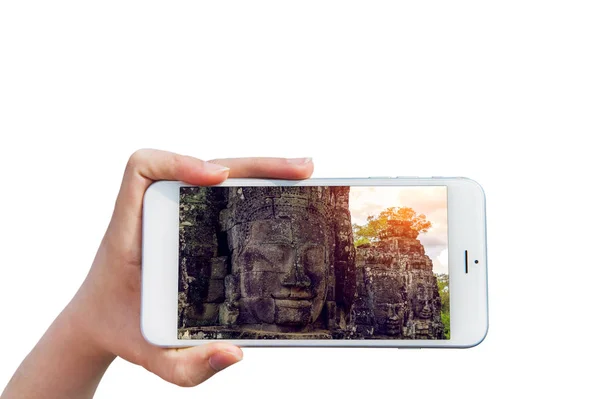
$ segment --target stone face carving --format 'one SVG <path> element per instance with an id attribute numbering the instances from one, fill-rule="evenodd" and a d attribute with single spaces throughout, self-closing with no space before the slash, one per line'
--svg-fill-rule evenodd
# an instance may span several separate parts
<path id="1" fill-rule="evenodd" d="M 308 332 L 318 330 L 332 330 L 338 327 L 340 318 L 336 313 L 338 303 L 342 309 L 349 309 L 353 294 L 345 291 L 351 291 L 355 281 L 353 262 L 354 256 L 348 207 L 348 187 L 237 187 L 229 191 L 227 208 L 221 212 L 221 228 L 227 234 L 231 263 L 231 272 L 239 281 L 239 313 L 238 324 L 246 328 L 277 332 Z M 338 281 L 339 290 L 335 290 Z"/>
<path id="2" fill-rule="evenodd" d="M 395 227 L 388 236 L 371 245 L 355 249 L 349 209 L 349 187 L 312 187 L 291 186 L 287 187 L 197 187 L 182 189 L 180 204 L 179 338 L 230 339 L 391 339 L 443 339 L 443 326 L 440 320 L 441 304 L 432 265 L 416 235 L 401 224 Z"/>
<path id="3" fill-rule="evenodd" d="M 434 311 L 434 291 L 436 291 L 433 285 L 434 282 L 432 278 L 426 278 L 430 276 L 426 276 L 425 278 L 421 277 L 414 283 L 411 292 L 411 309 L 413 313 L 413 317 L 416 319 L 428 320 L 432 318 Z"/>
<path id="4" fill-rule="evenodd" d="M 244 230 L 248 230 L 247 237 L 240 241 L 240 246 L 232 248 L 232 271 L 240 276 L 240 310 L 242 315 L 241 324 L 266 324 L 266 325 L 303 327 L 315 322 L 323 309 L 328 279 L 330 250 L 325 232 L 328 227 L 313 216 L 304 221 L 294 215 L 289 209 L 285 218 L 249 221 L 233 228 L 232 234 L 244 234 Z M 286 330 L 281 327 L 274 330 Z"/>
<path id="5" fill-rule="evenodd" d="M 373 338 L 393 336 L 406 339 L 443 339 L 443 324 L 440 317 L 441 303 L 437 286 L 437 280 L 432 270 L 432 260 L 425 254 L 423 245 L 413 236 L 396 237 L 391 236 L 373 244 L 358 248 L 356 267 L 363 272 L 358 274 L 357 283 L 368 295 L 368 300 L 363 302 L 362 307 L 355 309 L 354 313 L 369 314 L 373 319 L 374 328 L 371 334 L 363 328 L 362 332 L 367 337 Z M 360 325 L 360 320 L 356 319 L 355 324 Z M 361 303 L 356 301 L 357 306 Z"/>
<path id="6" fill-rule="evenodd" d="M 408 284 L 410 315 L 408 322 L 406 324 L 406 334 L 412 338 L 417 339 L 443 339 L 444 335 L 444 327 L 440 317 L 441 305 L 441 301 L 438 290 L 436 277 L 430 272 L 423 270 L 413 270 L 408 273 Z"/>
<path id="7" fill-rule="evenodd" d="M 349 187 L 224 187 L 223 201 L 219 203 L 217 228 L 212 227 L 217 239 L 213 245 L 217 249 L 195 263 L 195 268 L 181 266 L 180 315 L 180 327 L 188 327 L 187 334 L 202 333 L 205 337 L 219 334 L 234 338 L 251 334 L 277 338 L 292 334 L 306 334 L 296 338 L 305 338 L 307 334 L 329 337 L 347 323 L 347 314 L 354 298 L 355 282 L 354 249 L 348 204 Z M 189 278 L 191 268 L 194 275 L 205 273 L 208 277 L 203 280 L 206 286 L 201 305 L 190 304 L 189 283 L 184 287 L 186 281 L 198 282 Z M 203 326 L 228 326 L 230 330 L 207 328 Z M 210 222 L 215 223 L 212 211 Z M 207 230 L 206 222 L 200 226 Z"/>
<path id="8" fill-rule="evenodd" d="M 371 271 L 368 286 L 372 300 L 374 323 L 374 333 L 377 335 L 401 336 L 404 323 L 407 304 L 406 299 L 404 279 L 400 274 L 382 270 Z"/>
<path id="9" fill-rule="evenodd" d="M 218 221 L 219 213 L 225 205 L 225 188 L 209 187 L 185 187 L 181 189 L 180 200 L 179 268 L 180 272 L 179 287 L 179 328 L 212 325 L 218 323 L 219 307 L 224 297 L 223 280 L 226 273 L 226 257 L 221 257 L 223 251 L 219 251 L 218 238 Z"/>

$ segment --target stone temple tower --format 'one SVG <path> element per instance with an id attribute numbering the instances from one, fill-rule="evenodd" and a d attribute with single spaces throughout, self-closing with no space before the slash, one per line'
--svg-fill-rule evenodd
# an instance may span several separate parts
<path id="1" fill-rule="evenodd" d="M 431 260 L 425 253 L 423 246 L 417 238 L 418 233 L 407 225 L 394 229 L 394 234 L 383 238 L 377 242 L 357 248 L 356 258 L 357 296 L 362 298 L 355 301 L 351 317 L 357 333 L 367 338 L 387 338 L 394 337 L 406 339 L 444 339 L 444 327 L 440 317 L 441 303 Z"/>

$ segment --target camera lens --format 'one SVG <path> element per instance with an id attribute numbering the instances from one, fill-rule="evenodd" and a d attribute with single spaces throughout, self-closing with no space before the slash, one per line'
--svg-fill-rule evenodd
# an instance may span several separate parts
<path id="1" fill-rule="evenodd" d="M 474 263 L 477 264 L 480 262 L 477 260 L 475 260 Z"/>

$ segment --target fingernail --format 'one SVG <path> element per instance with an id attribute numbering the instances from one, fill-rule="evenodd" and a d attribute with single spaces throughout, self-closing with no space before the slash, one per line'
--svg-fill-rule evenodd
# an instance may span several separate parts
<path id="1" fill-rule="evenodd" d="M 223 172 L 228 171 L 231 169 L 222 165 L 216 164 L 215 164 L 208 162 L 204 162 L 204 166 L 206 170 L 212 173 L 219 173 Z"/>
<path id="2" fill-rule="evenodd" d="M 312 161 L 312 158 L 310 157 L 307 157 L 303 158 L 291 158 L 287 159 L 287 162 L 293 164 L 299 165 L 306 164 Z"/>
<path id="3" fill-rule="evenodd" d="M 212 355 L 209 359 L 209 364 L 214 371 L 218 372 L 240 361 L 243 357 L 242 352 L 239 348 L 236 348 L 231 350 L 222 350 Z"/>

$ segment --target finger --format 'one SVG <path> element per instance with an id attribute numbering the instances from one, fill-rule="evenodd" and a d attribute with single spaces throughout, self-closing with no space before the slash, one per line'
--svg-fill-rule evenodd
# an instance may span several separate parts
<path id="1" fill-rule="evenodd" d="M 208 162 L 230 167 L 229 177 L 245 178 L 249 177 L 260 178 L 295 179 L 305 179 L 310 177 L 314 169 L 314 165 L 311 158 L 294 158 L 290 159 L 284 158 L 276 158 L 261 157 L 257 158 L 240 158 L 218 159 L 211 160 Z"/>
<path id="2" fill-rule="evenodd" d="M 119 229 L 125 229 L 122 235 L 126 237 L 133 237 L 127 229 L 136 229 L 141 219 L 143 195 L 146 190 L 154 181 L 163 180 L 178 180 L 197 185 L 212 185 L 220 183 L 227 178 L 229 170 L 226 166 L 214 164 L 195 158 L 164 151 L 148 149 L 143 149 L 135 152 L 130 158 L 127 164 L 122 183 L 117 199 L 112 223 L 117 224 Z"/>
<path id="3" fill-rule="evenodd" d="M 118 198 L 118 202 L 128 208 L 132 205 L 140 205 L 145 191 L 152 182 L 160 180 L 178 180 L 197 185 L 212 185 L 220 183 L 227 178 L 229 170 L 226 166 L 213 164 L 196 158 L 159 150 L 143 149 L 135 152 L 129 159 Z"/>
<path id="4" fill-rule="evenodd" d="M 145 367 L 165 380 L 180 386 L 189 387 L 200 384 L 220 371 L 243 359 L 243 353 L 239 347 L 225 343 L 210 343 L 205 345 L 181 349 L 162 349 L 153 352 L 154 354 L 153 358 L 146 362 Z"/>

